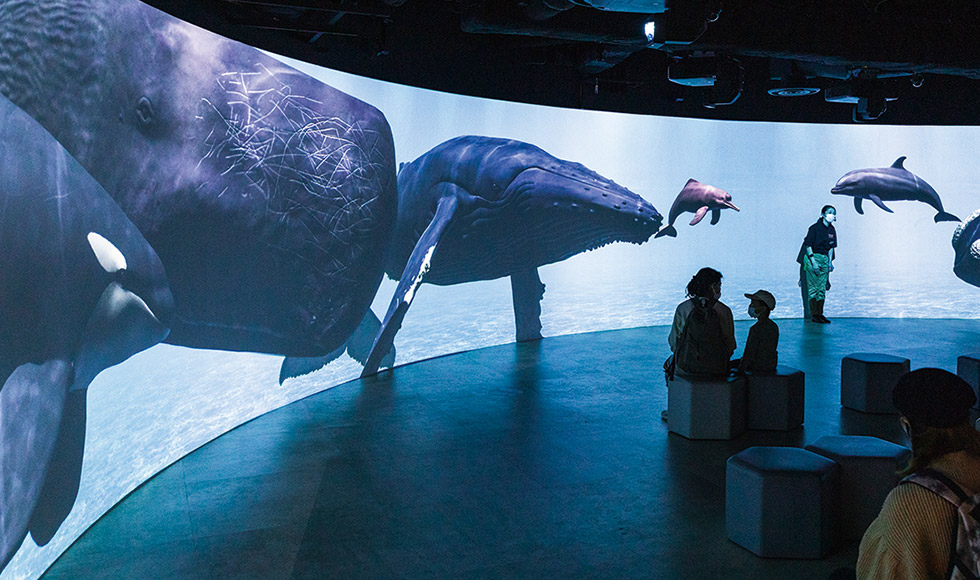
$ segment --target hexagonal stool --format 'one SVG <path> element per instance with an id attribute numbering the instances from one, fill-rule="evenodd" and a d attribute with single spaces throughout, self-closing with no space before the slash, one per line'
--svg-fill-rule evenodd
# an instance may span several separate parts
<path id="1" fill-rule="evenodd" d="M 668 430 L 690 439 L 731 439 L 745 431 L 745 417 L 746 395 L 744 377 L 706 377 L 678 374 L 668 384 Z"/>
<path id="2" fill-rule="evenodd" d="M 912 453 L 908 448 L 874 437 L 862 436 L 824 436 L 804 448 L 840 463 L 840 484 L 838 500 L 840 533 L 844 539 L 859 540 L 873 520 L 877 517 L 885 497 L 901 479 L 898 473 Z"/>
<path id="3" fill-rule="evenodd" d="M 845 407 L 868 413 L 898 413 L 892 404 L 891 395 L 898 378 L 910 371 L 910 362 L 907 358 L 875 353 L 854 353 L 843 357 L 841 367 L 841 404 Z"/>
<path id="4" fill-rule="evenodd" d="M 803 449 L 791 447 L 750 447 L 729 458 L 726 467 L 726 534 L 730 540 L 759 556 L 779 558 L 822 558 L 832 549 L 835 525 L 834 506 L 839 466 L 833 461 Z"/>
<path id="5" fill-rule="evenodd" d="M 747 428 L 766 430 L 791 430 L 801 426 L 804 420 L 804 390 L 805 376 L 802 371 L 788 366 L 778 365 L 775 373 L 746 373 L 747 407 Z"/>
<path id="6" fill-rule="evenodd" d="M 957 358 L 957 375 L 965 380 L 972 386 L 974 393 L 978 395 L 978 403 L 974 405 L 974 408 L 980 408 L 980 354 L 970 354 L 968 355 L 962 355 Z"/>

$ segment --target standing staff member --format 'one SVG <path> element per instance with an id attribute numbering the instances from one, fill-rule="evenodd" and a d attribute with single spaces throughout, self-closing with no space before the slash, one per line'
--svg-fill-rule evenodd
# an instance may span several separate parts
<path id="1" fill-rule="evenodd" d="M 830 320 L 823 316 L 824 304 L 829 278 L 829 273 L 834 270 L 833 261 L 837 244 L 837 235 L 833 224 L 836 220 L 836 209 L 830 205 L 825 205 L 821 211 L 821 216 L 816 223 L 810 226 L 803 242 L 803 264 L 808 292 L 811 320 L 818 323 L 830 323 Z"/>

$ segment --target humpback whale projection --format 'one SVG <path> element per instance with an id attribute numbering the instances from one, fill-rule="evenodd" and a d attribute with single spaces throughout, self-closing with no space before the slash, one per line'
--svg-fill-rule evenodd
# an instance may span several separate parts
<path id="1" fill-rule="evenodd" d="M 952 245 L 955 253 L 953 271 L 958 278 L 972 285 L 980 287 L 980 209 L 977 209 L 956 228 L 952 237 Z"/>
<path id="2" fill-rule="evenodd" d="M 936 209 L 937 213 L 934 217 L 934 222 L 949 221 L 961 221 L 958 217 L 945 211 L 938 193 L 927 183 L 919 177 L 904 168 L 905 155 L 897 159 L 890 167 L 862 169 L 851 171 L 841 177 L 831 190 L 832 194 L 852 196 L 856 212 L 863 215 L 862 201 L 867 198 L 883 210 L 890 213 L 895 213 L 883 202 L 904 200 L 922 202 Z"/>
<path id="3" fill-rule="evenodd" d="M 659 227 L 663 219 L 654 207 L 638 195 L 578 163 L 557 159 L 534 145 L 518 141 L 478 136 L 462 136 L 442 143 L 401 169 L 398 175 L 398 215 L 386 263 L 386 273 L 399 281 L 361 376 L 373 375 L 393 345 L 394 337 L 421 282 L 443 285 L 511 277 L 517 341 L 540 339 L 540 301 L 545 293 L 536 268 L 617 241 L 644 243 Z"/>
<path id="4" fill-rule="evenodd" d="M 42 124 L 108 192 L 156 251 L 165 266 L 178 310 L 167 342 L 184 346 L 308 357 L 323 355 L 343 346 L 367 313 L 383 276 L 383 254 L 394 222 L 396 197 L 393 142 L 387 121 L 377 109 L 295 70 L 253 48 L 183 22 L 136 0 L 81 0 L 62 10 L 61 4 L 0 0 L 0 29 L 20 42 L 0 43 L 0 91 Z M 56 42 L 36 30 L 58 30 Z M 29 5 L 30 19 L 21 17 Z"/>
<path id="5" fill-rule="evenodd" d="M 174 318 L 174 304 L 161 261 L 139 232 L 100 185 L 32 118 L 0 95 L 0 339 L 0 570 L 5 566 L 29 532 L 38 545 L 47 544 L 69 512 L 77 495 L 85 433 L 86 389 L 99 372 L 164 339 Z"/>
<path id="6" fill-rule="evenodd" d="M 684 212 L 690 212 L 696 214 L 690 223 L 691 227 L 698 224 L 710 210 L 712 215 L 710 225 L 718 224 L 722 209 L 729 208 L 739 212 L 739 208 L 732 203 L 732 196 L 725 191 L 707 184 L 703 184 L 692 178 L 685 185 L 676 197 L 669 212 L 668 225 L 658 232 L 654 238 L 666 236 L 677 237 L 677 232 L 673 225 L 677 218 Z"/>

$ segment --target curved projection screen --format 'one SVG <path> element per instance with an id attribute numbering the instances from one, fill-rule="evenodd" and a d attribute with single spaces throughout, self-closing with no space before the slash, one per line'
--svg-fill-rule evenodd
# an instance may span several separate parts
<path id="1" fill-rule="evenodd" d="M 980 173 L 969 145 L 980 138 L 980 128 L 804 125 L 722 122 L 609 114 L 490 101 L 386 84 L 276 57 L 180 22 L 137 2 L 92 0 L 46 11 L 24 1 L 0 1 L 0 26 L 15 33 L 27 24 L 49 36 L 31 36 L 32 49 L 1 54 L 0 89 L 0 425 L 0 580 L 37 577 L 91 524 L 140 483 L 207 441 L 267 411 L 359 376 L 363 371 L 526 338 L 668 323 L 691 275 L 705 265 L 725 274 L 723 299 L 746 319 L 743 293 L 765 288 L 775 294 L 777 319 L 802 316 L 797 256 L 803 236 L 826 203 L 837 206 L 839 246 L 825 312 L 831 316 L 975 318 L 980 281 L 978 223 L 964 222 L 980 205 Z M 832 195 L 839 178 L 856 169 L 851 189 Z"/>

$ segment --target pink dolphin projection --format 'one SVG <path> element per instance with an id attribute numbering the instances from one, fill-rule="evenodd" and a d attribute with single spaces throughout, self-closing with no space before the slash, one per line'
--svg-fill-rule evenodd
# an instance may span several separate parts
<path id="1" fill-rule="evenodd" d="M 685 185 L 674 201 L 669 212 L 668 224 L 656 234 L 655 239 L 664 236 L 677 237 L 677 232 L 673 225 L 675 221 L 682 213 L 689 212 L 696 214 L 690 223 L 691 227 L 698 224 L 711 209 L 712 214 L 710 225 L 716 225 L 720 218 L 721 209 L 728 208 L 740 211 L 732 202 L 732 196 L 725 191 L 710 185 L 701 183 L 692 178 Z"/>

